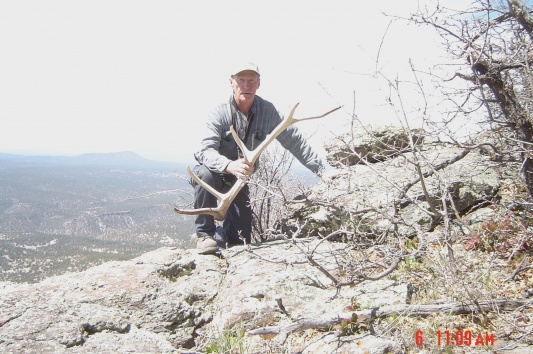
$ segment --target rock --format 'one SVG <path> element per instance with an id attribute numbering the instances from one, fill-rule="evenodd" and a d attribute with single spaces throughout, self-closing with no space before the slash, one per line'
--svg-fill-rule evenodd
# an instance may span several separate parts
<path id="1" fill-rule="evenodd" d="M 369 163 L 373 163 L 383 161 L 411 150 L 410 138 L 407 131 L 401 127 L 386 126 L 382 127 L 367 127 L 363 132 L 347 133 L 338 136 L 325 144 L 325 148 L 328 154 L 326 158 L 328 162 L 333 166 L 351 166 L 361 163 L 363 159 Z M 411 131 L 414 146 L 420 145 L 424 140 L 424 132 L 420 129 L 415 129 Z"/>
<path id="2" fill-rule="evenodd" d="M 221 262 L 213 257 L 206 258 L 198 257 L 189 251 L 171 248 L 163 248 L 130 261 L 106 263 L 83 272 L 50 278 L 36 284 L 22 284 L 4 283 L 0 291 L 1 300 L 0 321 L 0 351 L 5 353 L 28 352 L 50 353 L 73 352 L 107 352 L 114 347 L 120 352 L 131 347 L 132 352 L 169 352 L 176 349 L 176 343 L 184 347 L 194 345 L 194 327 L 210 320 L 205 304 L 216 295 L 221 276 L 220 269 Z"/>
<path id="3" fill-rule="evenodd" d="M 303 225 L 303 219 L 307 222 L 306 233 L 326 235 L 343 228 L 349 231 L 357 231 L 358 234 L 383 235 L 394 230 L 404 235 L 411 235 L 416 233 L 418 229 L 426 230 L 435 226 L 425 191 L 419 181 L 419 177 L 410 153 L 393 157 L 386 161 L 370 165 L 360 164 L 347 168 L 341 178 L 319 182 L 312 189 L 308 204 L 302 203 L 287 223 Z M 491 161 L 489 157 L 473 151 L 440 169 L 435 173 L 432 169 L 463 154 L 463 150 L 452 146 L 442 145 L 435 147 L 427 147 L 419 155 L 422 172 L 434 172 L 424 179 L 424 186 L 432 203 L 439 211 L 443 211 L 442 196 L 444 190 L 448 190 L 452 203 L 448 202 L 447 209 L 451 214 L 454 206 L 460 214 L 490 200 L 499 190 L 501 173 L 498 163 Z M 403 194 L 404 187 L 410 183 L 414 184 Z"/>
<path id="4" fill-rule="evenodd" d="M 200 348 L 219 334 L 233 328 L 251 329 L 274 324 L 285 324 L 302 317 L 313 318 L 342 311 L 356 300 L 361 307 L 408 302 L 409 286 L 385 279 L 344 288 L 338 292 L 325 274 L 308 262 L 302 250 L 313 251 L 313 258 L 332 275 L 338 273 L 339 261 L 333 256 L 342 246 L 337 243 L 322 242 L 318 239 L 300 239 L 296 241 L 273 241 L 248 248 L 241 246 L 224 251 L 226 259 L 197 255 L 195 251 L 166 247 L 148 253 L 129 261 L 105 263 L 82 272 L 53 277 L 36 284 L 0 283 L 0 353 L 92 353 L 115 352 L 146 353 L 174 353 Z M 248 340 L 256 345 L 259 353 L 265 340 L 255 337 Z"/>
<path id="5" fill-rule="evenodd" d="M 352 354 L 401 354 L 405 353 L 399 344 L 387 339 L 377 337 L 372 335 L 340 337 L 331 333 L 329 333 L 313 343 L 307 346 L 302 352 L 302 354 L 325 353 Z"/>
<path id="6" fill-rule="evenodd" d="M 340 312 L 355 299 L 363 308 L 395 303 L 407 303 L 409 288 L 406 284 L 398 284 L 391 280 L 384 279 L 376 282 L 369 282 L 357 287 L 347 288 L 338 293 L 328 277 L 307 262 L 304 254 L 289 241 L 274 241 L 256 249 L 251 253 L 243 253 L 236 257 L 228 257 L 228 277 L 224 278 L 225 283 L 219 294 L 220 298 L 218 305 L 220 309 L 214 317 L 214 323 L 218 323 L 221 330 L 232 327 L 238 323 L 246 323 L 246 330 L 289 319 L 278 306 L 278 298 L 292 318 L 308 317 L 315 318 L 325 314 Z M 311 250 L 315 248 L 315 260 L 329 271 L 335 273 L 338 265 L 334 255 L 343 245 L 313 240 L 299 240 L 299 247 Z"/>

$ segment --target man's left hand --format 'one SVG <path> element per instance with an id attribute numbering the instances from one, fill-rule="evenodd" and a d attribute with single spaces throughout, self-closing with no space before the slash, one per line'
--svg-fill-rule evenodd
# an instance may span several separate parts
<path id="1" fill-rule="evenodd" d="M 226 172 L 230 173 L 241 179 L 246 179 L 254 172 L 254 168 L 253 164 L 247 161 L 243 158 L 231 162 L 227 165 L 226 170 Z"/>

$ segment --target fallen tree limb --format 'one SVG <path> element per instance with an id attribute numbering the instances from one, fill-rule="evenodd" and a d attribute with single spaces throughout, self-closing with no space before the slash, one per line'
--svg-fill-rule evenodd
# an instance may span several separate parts
<path id="1" fill-rule="evenodd" d="M 336 315 L 317 318 L 305 318 L 286 326 L 272 326 L 264 327 L 246 332 L 250 335 L 276 335 L 274 341 L 282 345 L 291 333 L 308 329 L 326 329 L 345 321 L 351 322 L 355 314 L 358 323 L 369 321 L 379 318 L 397 314 L 407 316 L 426 316 L 437 313 L 446 313 L 450 315 L 456 315 L 477 313 L 481 311 L 486 312 L 493 312 L 512 311 L 528 304 L 533 304 L 533 300 L 515 299 L 517 300 L 498 299 L 490 301 L 481 301 L 476 304 L 457 303 L 428 305 L 404 305 L 384 306 L 380 308 L 367 309 L 358 311 L 341 313 Z"/>

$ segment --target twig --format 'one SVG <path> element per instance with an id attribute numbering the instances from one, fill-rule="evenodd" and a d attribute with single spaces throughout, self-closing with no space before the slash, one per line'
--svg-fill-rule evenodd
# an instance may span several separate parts
<path id="1" fill-rule="evenodd" d="M 282 195 L 275 192 L 270 189 L 269 189 L 261 184 L 256 182 L 248 182 L 249 185 L 254 185 L 262 189 L 272 195 L 282 199 L 285 199 Z"/>
<path id="2" fill-rule="evenodd" d="M 290 314 L 286 309 L 284 305 L 283 306 L 282 298 L 276 298 L 275 300 L 279 308 L 288 318 L 292 320 L 292 318 Z"/>
<path id="3" fill-rule="evenodd" d="M 519 265 L 515 270 L 512 275 L 507 278 L 507 280 L 514 280 L 515 277 L 521 272 L 526 270 L 533 269 L 533 266 L 528 266 L 522 267 L 522 263 L 523 264 L 526 257 L 524 257 Z"/>

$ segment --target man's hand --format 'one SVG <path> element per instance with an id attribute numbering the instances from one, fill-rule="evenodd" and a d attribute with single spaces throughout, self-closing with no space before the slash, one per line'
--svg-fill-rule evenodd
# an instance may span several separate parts
<path id="1" fill-rule="evenodd" d="M 226 168 L 226 172 L 230 173 L 241 179 L 246 179 L 254 172 L 254 168 L 253 164 L 247 161 L 243 158 L 242 159 L 236 160 L 229 163 Z"/>

